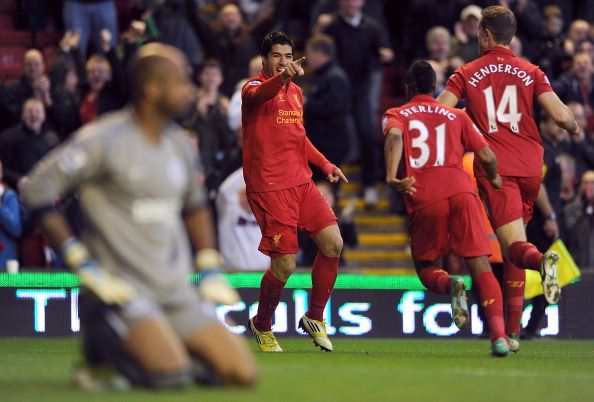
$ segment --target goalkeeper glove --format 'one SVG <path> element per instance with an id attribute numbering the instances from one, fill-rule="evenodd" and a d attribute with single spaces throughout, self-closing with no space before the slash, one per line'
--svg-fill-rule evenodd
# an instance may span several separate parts
<path id="1" fill-rule="evenodd" d="M 201 274 L 201 278 L 198 287 L 198 292 L 201 297 L 218 304 L 231 305 L 241 301 L 239 294 L 230 284 L 221 270 L 216 267 L 221 266 L 221 257 L 218 251 L 214 249 L 202 249 L 197 252 L 196 257 L 196 264 Z"/>
<path id="2" fill-rule="evenodd" d="M 73 237 L 67 240 L 61 247 L 62 255 L 66 264 L 78 274 L 83 284 L 99 297 L 105 304 L 117 304 L 121 305 L 131 300 L 135 295 L 134 289 L 128 284 L 121 279 L 100 268 L 96 262 L 90 258 L 87 248 L 77 239 Z"/>

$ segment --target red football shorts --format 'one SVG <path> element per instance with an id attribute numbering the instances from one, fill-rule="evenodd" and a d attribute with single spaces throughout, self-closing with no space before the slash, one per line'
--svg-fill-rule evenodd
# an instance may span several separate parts
<path id="1" fill-rule="evenodd" d="M 503 176 L 503 188 L 499 191 L 495 190 L 486 177 L 478 177 L 477 181 L 479 193 L 484 204 L 485 208 L 494 229 L 496 229 L 519 218 L 523 219 L 525 225 L 532 219 L 534 203 L 539 193 L 541 181 L 540 177 L 523 177 Z"/>
<path id="2" fill-rule="evenodd" d="M 434 261 L 451 251 L 455 255 L 461 257 L 468 257 L 487 256 L 491 254 L 487 230 L 482 213 L 482 206 L 477 195 L 472 193 L 461 193 L 415 211 L 410 215 L 409 233 L 413 260 Z"/>
<path id="3" fill-rule="evenodd" d="M 309 233 L 314 234 L 329 226 L 337 223 L 337 219 L 334 213 L 321 193 L 316 187 L 312 182 L 283 190 L 267 192 L 251 193 L 247 194 L 248 201 L 262 231 L 262 238 L 258 249 L 265 254 L 270 256 L 292 254 L 296 254 L 298 250 L 297 230 L 303 230 Z"/>

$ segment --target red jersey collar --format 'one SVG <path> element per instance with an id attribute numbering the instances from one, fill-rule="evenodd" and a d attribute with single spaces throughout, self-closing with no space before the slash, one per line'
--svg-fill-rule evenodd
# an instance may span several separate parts
<path id="1" fill-rule="evenodd" d="M 417 102 L 425 102 L 436 103 L 437 101 L 433 96 L 422 94 L 418 94 L 411 98 L 408 103 Z"/>
<path id="2" fill-rule="evenodd" d="M 501 53 L 512 57 L 516 57 L 516 56 L 511 49 L 505 47 L 500 45 L 496 45 L 488 49 L 483 52 L 483 56 L 493 52 L 494 53 Z"/>

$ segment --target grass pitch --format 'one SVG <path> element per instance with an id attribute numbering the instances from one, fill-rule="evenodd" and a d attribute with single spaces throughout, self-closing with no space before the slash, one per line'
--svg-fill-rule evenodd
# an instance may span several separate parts
<path id="1" fill-rule="evenodd" d="M 0 402 L 143 401 L 301 401 L 499 401 L 594 401 L 594 342 L 552 340 L 522 341 L 520 353 L 502 359 L 490 357 L 488 341 L 471 339 L 413 340 L 333 339 L 335 352 L 325 353 L 314 348 L 307 337 L 290 339 L 284 338 L 279 339 L 286 353 L 268 354 L 256 353 L 263 372 L 259 384 L 253 389 L 217 389 L 194 387 L 186 391 L 166 391 L 152 392 L 137 390 L 121 393 L 112 392 L 97 394 L 84 393 L 73 388 L 70 382 L 71 369 L 80 358 L 77 339 L 0 339 Z"/>

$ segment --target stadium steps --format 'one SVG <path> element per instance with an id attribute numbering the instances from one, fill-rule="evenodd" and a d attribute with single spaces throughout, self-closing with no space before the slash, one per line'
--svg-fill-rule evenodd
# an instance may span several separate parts
<path id="1" fill-rule="evenodd" d="M 341 169 L 349 179 L 349 183 L 343 183 L 340 188 L 339 205 L 343 208 L 354 202 L 355 210 L 353 219 L 357 228 L 359 245 L 353 249 L 345 248 L 343 254 L 347 269 L 365 273 L 404 274 L 415 273 L 408 245 L 408 235 L 406 229 L 404 217 L 390 212 L 390 201 L 381 187 L 377 186 L 380 197 L 379 202 L 371 209 L 367 209 L 363 200 L 359 196 L 361 192 L 361 185 L 357 180 L 360 175 L 360 168 L 355 165 L 343 165 Z"/>

